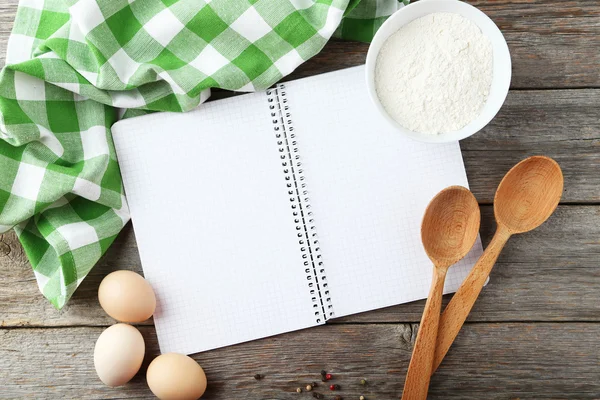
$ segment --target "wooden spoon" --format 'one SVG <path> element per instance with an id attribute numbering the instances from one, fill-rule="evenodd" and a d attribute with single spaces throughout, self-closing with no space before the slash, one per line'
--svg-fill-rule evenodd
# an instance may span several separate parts
<path id="1" fill-rule="evenodd" d="M 406 378 L 402 399 L 407 400 L 415 400 L 426 399 L 428 390 L 433 361 L 444 283 L 448 268 L 464 257 L 471 249 L 478 235 L 480 220 L 479 206 L 473 194 L 466 188 L 459 186 L 453 186 L 443 190 L 434 197 L 426 209 L 421 228 L 421 234 L 423 245 L 428 256 L 435 265 L 432 284 L 422 317 Z"/>
<path id="2" fill-rule="evenodd" d="M 497 223 L 497 230 L 489 245 L 451 300 L 441 316 L 435 352 L 435 361 L 431 374 L 436 370 L 458 334 L 477 298 L 498 257 L 500 252 L 511 235 L 531 231 L 547 220 L 557 207 L 563 191 L 563 175 L 560 167 L 553 159 L 542 156 L 534 156 L 521 161 L 510 170 L 501 181 L 494 198 L 494 212 Z"/>

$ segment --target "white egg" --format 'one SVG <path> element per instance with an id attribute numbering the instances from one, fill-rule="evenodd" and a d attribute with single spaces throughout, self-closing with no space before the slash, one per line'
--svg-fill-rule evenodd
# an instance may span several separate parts
<path id="1" fill-rule="evenodd" d="M 103 383 L 111 387 L 121 386 L 131 380 L 140 369 L 145 353 L 145 344 L 142 335 L 135 327 L 125 324 L 117 324 L 108 328 L 102 332 L 96 343 L 94 351 L 94 365 L 98 376 Z"/>

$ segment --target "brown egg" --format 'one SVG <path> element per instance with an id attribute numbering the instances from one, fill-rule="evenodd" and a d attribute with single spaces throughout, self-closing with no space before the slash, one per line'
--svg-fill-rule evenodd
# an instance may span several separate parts
<path id="1" fill-rule="evenodd" d="M 153 290 L 149 283 L 140 275 L 134 272 L 125 270 L 120 270 L 109 274 L 103 280 L 100 285 L 98 292 L 98 298 L 101 306 L 107 314 L 119 321 L 124 322 L 135 323 L 144 321 L 151 317 L 155 310 L 156 306 L 156 298 Z"/>
<path id="2" fill-rule="evenodd" d="M 191 358 L 182 354 L 172 353 L 168 353 L 159 356 L 152 361 L 147 370 L 147 383 L 154 395 L 161 400 L 195 400 L 201 397 L 205 392 L 207 385 L 206 375 L 198 363 Z"/>
<path id="3" fill-rule="evenodd" d="M 97 340 L 94 351 L 94 365 L 98 376 L 102 382 L 108 386 L 113 387 L 120 386 L 128 382 L 139 370 L 143 360 L 145 352 L 145 344 L 142 335 L 135 327 L 125 324 L 116 324 L 103 331 Z"/>

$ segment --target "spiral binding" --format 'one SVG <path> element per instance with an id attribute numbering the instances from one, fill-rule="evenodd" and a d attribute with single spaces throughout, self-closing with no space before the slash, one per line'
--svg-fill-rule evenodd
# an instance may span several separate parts
<path id="1" fill-rule="evenodd" d="M 279 84 L 275 88 L 267 90 L 267 96 L 282 166 L 287 188 L 298 240 L 301 252 L 317 324 L 335 316 L 327 281 L 325 269 L 320 250 L 318 237 L 309 198 L 290 110 L 287 97 L 285 84 Z"/>

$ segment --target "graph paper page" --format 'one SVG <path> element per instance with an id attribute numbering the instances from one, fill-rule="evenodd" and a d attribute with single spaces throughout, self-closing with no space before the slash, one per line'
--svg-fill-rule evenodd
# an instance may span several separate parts
<path id="1" fill-rule="evenodd" d="M 183 114 L 160 113 L 120 122 L 113 127 L 113 134 L 145 275 L 156 292 L 158 304 L 154 319 L 162 352 L 194 353 L 316 325 L 316 319 L 298 244 L 266 94 L 258 93 L 205 104 L 196 111 Z"/>
<path id="2" fill-rule="evenodd" d="M 362 66 L 285 83 L 292 121 L 297 137 L 323 259 L 336 317 L 425 298 L 429 290 L 433 268 L 423 249 L 420 238 L 420 225 L 426 206 L 436 193 L 450 185 L 468 186 L 459 144 L 426 144 L 407 139 L 390 127 L 376 111 L 368 95 Z M 445 292 L 455 291 L 482 252 L 480 240 L 464 260 L 451 268 L 447 277 Z"/>

